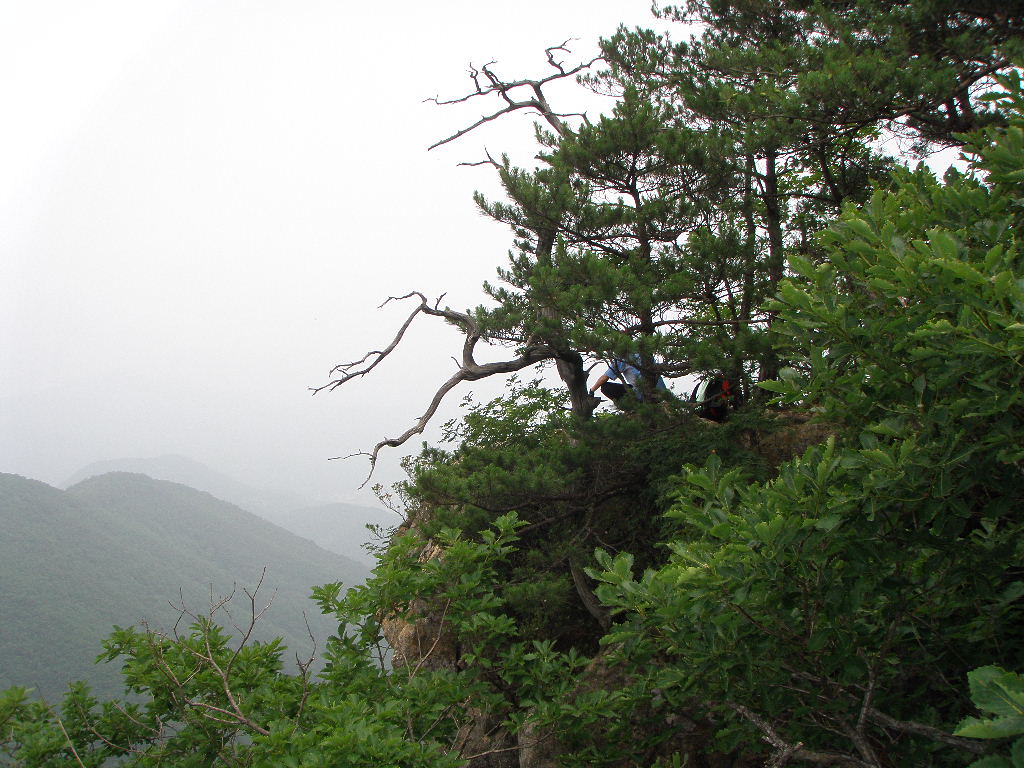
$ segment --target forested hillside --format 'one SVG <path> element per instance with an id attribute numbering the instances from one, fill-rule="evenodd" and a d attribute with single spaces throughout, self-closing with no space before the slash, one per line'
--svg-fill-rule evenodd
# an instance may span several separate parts
<path id="1" fill-rule="evenodd" d="M 67 488 L 95 476 L 115 472 L 127 472 L 147 475 L 155 479 L 182 484 L 205 492 L 262 516 L 265 511 L 278 511 L 306 505 L 312 502 L 295 494 L 267 489 L 255 488 L 238 481 L 199 462 L 182 456 L 166 455 L 152 458 L 125 458 L 95 462 L 80 469 L 62 483 L 61 487 Z"/>
<path id="2" fill-rule="evenodd" d="M 232 652 L 216 627 L 199 623 L 188 638 L 119 631 L 105 646 L 142 706 L 99 702 L 76 688 L 58 712 L 28 702 L 14 689 L 0 701 L 6 755 L 24 765 L 99 765 L 116 756 L 133 765 L 361 766 L 508 768 L 825 766 L 1024 766 L 1024 464 L 1024 285 L 1021 238 L 1024 221 L 1024 14 L 1013 4 L 924 1 L 696 0 L 660 13 L 681 23 L 678 41 L 644 30 L 610 30 L 599 63 L 574 65 L 564 45 L 549 49 L 543 74 L 502 77 L 491 64 L 476 70 L 465 99 L 480 103 L 483 120 L 454 129 L 447 142 L 522 108 L 538 114 L 538 167 L 516 168 L 507 158 L 487 157 L 506 193 L 502 200 L 476 198 L 480 211 L 509 226 L 513 251 L 481 307 L 462 311 L 413 291 L 408 319 L 390 339 L 369 339 L 324 387 L 340 397 L 351 379 L 380 374 L 411 323 L 445 321 L 465 333 L 456 371 L 406 433 L 367 448 L 372 465 L 421 432 L 443 397 L 464 382 L 520 371 L 501 398 L 470 407 L 407 465 L 410 479 L 391 492 L 407 515 L 367 583 L 349 591 L 330 583 L 315 590 L 321 608 L 348 629 L 333 640 L 321 675 L 283 673 L 280 648 L 254 645 Z M 726 419 L 665 394 L 656 380 L 712 372 L 732 384 Z M 578 85 L 616 96 L 616 108 L 598 119 L 568 115 L 546 97 L 553 83 L 579 77 Z M 602 408 L 589 393 L 612 360 L 631 361 L 640 376 L 616 409 Z M 942 147 L 962 156 L 940 179 L 917 160 Z M 562 386 L 549 389 L 528 377 L 539 366 L 556 370 Z M 487 364 L 475 359 L 480 342 L 492 346 Z"/>
<path id="3" fill-rule="evenodd" d="M 249 486 L 186 457 L 169 455 L 150 458 L 125 458 L 94 463 L 84 467 L 63 483 L 63 487 L 69 487 L 97 475 L 121 472 L 144 474 L 156 479 L 178 483 L 205 492 L 239 507 L 343 557 L 367 564 L 373 562 L 363 545 L 377 543 L 375 535 L 366 529 L 369 524 L 386 530 L 394 527 L 399 520 L 394 514 L 379 508 L 344 503 L 316 504 L 314 500 L 286 492 Z"/>
<path id="4" fill-rule="evenodd" d="M 64 491 L 14 475 L 0 475 L 0 584 L 0 616 L 0 684 L 28 686 L 49 700 L 58 701 L 70 680 L 87 679 L 107 696 L 120 692 L 118 665 L 93 663 L 113 625 L 130 626 L 145 621 L 153 628 L 170 631 L 180 618 L 179 604 L 205 616 L 212 600 L 237 593 L 230 606 L 237 622 L 247 623 L 250 607 L 243 589 L 254 590 L 263 577 L 258 599 L 259 609 L 271 603 L 254 637 L 265 642 L 282 636 L 297 653 L 308 654 L 312 646 L 302 614 L 306 614 L 320 650 L 338 626 L 320 614 L 309 598 L 311 585 L 320 581 L 360 582 L 368 575 L 365 567 L 327 552 L 239 508 L 191 488 L 135 474 L 117 473 L 92 478 Z"/>

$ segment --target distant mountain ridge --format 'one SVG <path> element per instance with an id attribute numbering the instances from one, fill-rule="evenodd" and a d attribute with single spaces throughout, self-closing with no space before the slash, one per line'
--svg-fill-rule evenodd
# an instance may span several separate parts
<path id="1" fill-rule="evenodd" d="M 334 618 L 321 616 L 309 597 L 313 585 L 337 581 L 350 585 L 362 582 L 370 571 L 366 566 L 327 551 L 235 505 L 187 486 L 131 473 L 108 473 L 78 483 L 65 491 L 15 475 L 0 474 L 0 654 L 0 689 L 15 684 L 33 687 L 53 701 L 71 679 L 86 679 L 110 693 L 115 688 L 116 670 L 106 665 L 91 665 L 113 625 L 129 626 L 142 620 L 170 629 L 180 616 L 169 604 L 181 600 L 198 613 L 204 613 L 211 600 L 245 586 L 251 590 L 265 574 L 260 603 L 274 599 L 257 632 L 264 641 L 280 635 L 291 649 L 303 655 L 311 650 L 306 619 L 321 651 L 328 636 L 338 631 Z M 249 611 L 245 595 L 235 614 L 243 617 Z"/>
<path id="2" fill-rule="evenodd" d="M 91 477 L 116 472 L 128 472 L 144 474 L 155 479 L 179 483 L 195 489 L 205 491 L 220 499 L 233 503 L 251 512 L 259 514 L 268 511 L 303 507 L 313 505 L 316 501 L 286 491 L 256 488 L 248 485 L 217 471 L 202 463 L 183 456 L 169 454 L 162 456 L 146 458 L 130 457 L 94 462 L 79 470 L 59 486 L 66 489 Z"/>
<path id="3" fill-rule="evenodd" d="M 400 522 L 396 516 L 379 508 L 337 502 L 329 503 L 285 491 L 255 488 L 219 472 L 198 461 L 177 455 L 166 455 L 152 458 L 126 458 L 94 462 L 76 472 L 60 486 L 66 489 L 92 477 L 113 472 L 129 472 L 140 473 L 156 479 L 179 483 L 211 494 L 217 498 L 230 502 L 314 543 L 323 548 L 367 565 L 373 565 L 373 560 L 363 546 L 374 539 L 365 526 L 370 525 L 392 528 Z"/>

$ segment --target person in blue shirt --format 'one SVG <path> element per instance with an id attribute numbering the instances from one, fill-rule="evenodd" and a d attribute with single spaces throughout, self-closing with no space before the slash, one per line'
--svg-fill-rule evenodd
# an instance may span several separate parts
<path id="1" fill-rule="evenodd" d="M 643 395 L 638 383 L 642 375 L 641 371 L 633 364 L 624 360 L 614 359 L 606 371 L 601 375 L 590 389 L 591 396 L 599 389 L 602 394 L 618 406 L 622 407 L 623 399 L 628 395 L 639 401 L 643 402 Z M 660 375 L 655 382 L 655 390 L 667 390 L 667 386 Z"/>

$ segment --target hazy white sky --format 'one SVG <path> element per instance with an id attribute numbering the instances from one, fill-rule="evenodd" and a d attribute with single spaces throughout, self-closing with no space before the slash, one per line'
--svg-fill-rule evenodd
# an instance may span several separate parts
<path id="1" fill-rule="evenodd" d="M 386 343 L 407 308 L 375 309 L 386 296 L 417 289 L 461 308 L 481 302 L 480 285 L 503 263 L 510 241 L 507 231 L 475 212 L 470 193 L 495 187 L 490 171 L 456 166 L 483 157 L 484 146 L 526 164 L 533 154 L 531 118 L 518 117 L 428 154 L 427 145 L 476 119 L 484 105 L 446 109 L 422 102 L 428 97 L 461 95 L 468 88 L 467 65 L 495 59 L 510 78 L 544 72 L 543 48 L 573 37 L 580 58 L 592 56 L 598 39 L 619 25 L 653 24 L 645 0 L 523 0 L 514 4 L 449 0 L 368 4 L 326 0 L 0 0 L 0 233 L 0 469 L 56 483 L 95 460 L 179 453 L 248 482 L 337 499 L 353 499 L 367 467 L 361 460 L 327 461 L 403 432 L 423 410 L 436 384 L 449 375 L 458 340 L 452 331 L 423 323 L 399 356 L 367 379 L 312 398 L 306 388 L 324 383 L 331 366 Z M 377 480 L 397 480 L 399 452 L 383 454 Z"/>

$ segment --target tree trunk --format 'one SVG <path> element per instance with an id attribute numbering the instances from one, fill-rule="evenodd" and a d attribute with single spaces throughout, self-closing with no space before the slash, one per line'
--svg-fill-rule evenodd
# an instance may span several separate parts
<path id="1" fill-rule="evenodd" d="M 769 243 L 769 256 L 767 261 L 768 283 L 767 296 L 774 295 L 780 282 L 784 275 L 784 248 L 782 224 L 782 208 L 779 195 L 777 173 L 777 151 L 773 149 L 767 151 L 764 190 L 764 202 L 767 232 Z M 777 378 L 780 365 L 778 357 L 773 351 L 769 350 L 762 357 L 759 379 L 763 381 Z M 767 328 L 770 333 L 773 318 L 769 314 Z"/>
<path id="2" fill-rule="evenodd" d="M 561 346 L 555 338 L 548 342 L 558 352 L 555 360 L 556 370 L 566 387 L 569 394 L 571 410 L 574 416 L 585 420 L 591 417 L 598 401 L 589 393 L 588 380 L 583 358 L 580 354 L 566 347 Z M 557 233 L 553 228 L 550 232 L 538 232 L 537 263 L 544 261 L 550 263 Z M 549 306 L 541 307 L 541 315 L 561 328 L 563 319 L 554 307 Z"/>

